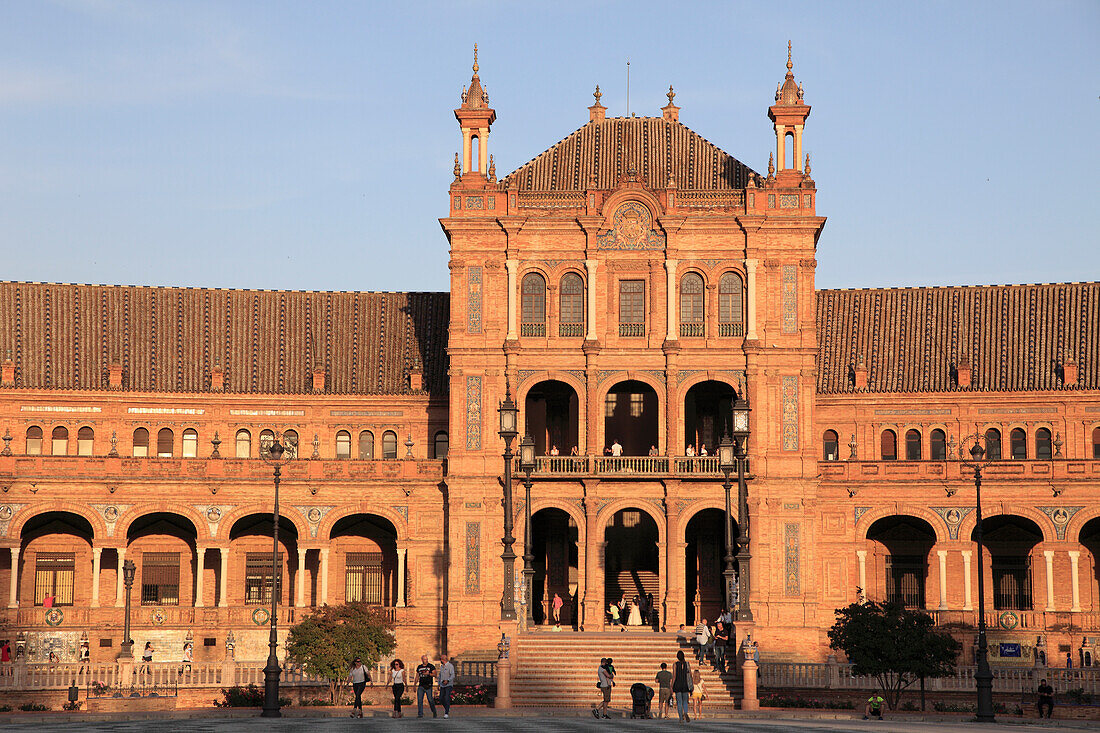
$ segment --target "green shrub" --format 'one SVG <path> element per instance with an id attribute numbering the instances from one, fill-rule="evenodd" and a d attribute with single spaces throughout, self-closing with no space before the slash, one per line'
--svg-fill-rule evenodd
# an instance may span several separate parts
<path id="1" fill-rule="evenodd" d="M 215 707 L 262 707 L 264 700 L 264 690 L 253 683 L 246 687 L 238 686 L 222 689 L 223 701 L 214 701 Z M 280 697 L 279 702 L 280 707 L 288 707 L 292 704 L 290 699 Z"/>
<path id="2" fill-rule="evenodd" d="M 49 707 L 45 705 L 37 703 L 26 703 L 19 706 L 20 711 L 33 712 L 48 711 Z"/>
<path id="3" fill-rule="evenodd" d="M 62 709 L 66 711 L 78 711 L 81 709 L 82 703 L 81 701 L 73 701 L 64 703 Z"/>
<path id="4" fill-rule="evenodd" d="M 452 703 L 456 705 L 488 705 L 491 698 L 490 688 L 484 685 L 457 685 L 453 687 L 452 696 Z"/>
<path id="5" fill-rule="evenodd" d="M 822 700 L 797 697 L 787 697 L 779 695 L 766 695 L 760 698 L 760 705 L 764 707 L 825 709 L 842 710 L 855 709 L 855 704 L 850 700 Z"/>
<path id="6" fill-rule="evenodd" d="M 0 705 L 0 713 L 4 713 L 11 712 L 13 710 L 11 706 L 6 704 L 4 705 Z"/>

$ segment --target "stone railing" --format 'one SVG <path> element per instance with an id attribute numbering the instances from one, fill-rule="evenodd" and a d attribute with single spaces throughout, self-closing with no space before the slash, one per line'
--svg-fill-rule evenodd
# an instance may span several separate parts
<path id="1" fill-rule="evenodd" d="M 722 477 L 717 456 L 674 457 L 660 456 L 542 456 L 536 458 L 536 467 L 532 477 L 600 475 L 598 476 L 653 476 Z M 521 476 L 518 459 L 514 467 L 514 475 Z M 749 466 L 746 460 L 746 473 L 749 473 Z"/>
<path id="2" fill-rule="evenodd" d="M 848 460 L 818 461 L 822 482 L 849 481 L 903 480 L 908 477 L 917 480 L 932 478 L 944 480 L 955 480 L 972 485 L 974 471 L 957 460 L 901 460 Z M 1095 480 L 1100 477 L 1100 460 L 1069 460 L 1058 458 L 1051 460 L 1027 460 L 1005 459 L 992 462 L 982 470 L 984 479 L 993 482 L 1023 478 Z M 849 452 L 846 445 L 840 445 L 841 456 Z"/>
<path id="3" fill-rule="evenodd" d="M 1034 629 L 1038 631 L 1061 628 L 1074 628 L 1088 632 L 1100 631 L 1100 613 L 1090 612 L 1009 610 L 986 610 L 985 623 L 989 629 L 1005 628 L 1010 629 Z M 938 626 L 950 625 L 965 626 L 976 630 L 978 623 L 978 614 L 976 610 L 926 610 Z"/>
<path id="4" fill-rule="evenodd" d="M 234 628 L 255 628 L 253 613 L 258 609 L 267 609 L 268 605 L 220 606 L 135 606 L 132 610 L 132 622 L 136 628 L 148 628 L 152 626 L 187 627 L 199 624 L 210 626 L 228 626 Z M 58 606 L 64 614 L 65 626 L 71 628 L 122 629 L 123 609 L 111 604 L 98 607 L 78 606 Z M 46 620 L 46 609 L 39 607 L 21 607 L 17 608 L 0 608 L 0 621 L 7 621 L 19 629 L 52 628 Z M 306 606 L 291 607 L 284 604 L 279 606 L 278 623 L 294 625 L 313 612 L 316 607 Z M 377 610 L 391 623 L 404 623 L 407 619 L 408 612 L 406 607 L 378 606 Z M 150 619 L 154 611 L 161 617 L 155 623 Z"/>

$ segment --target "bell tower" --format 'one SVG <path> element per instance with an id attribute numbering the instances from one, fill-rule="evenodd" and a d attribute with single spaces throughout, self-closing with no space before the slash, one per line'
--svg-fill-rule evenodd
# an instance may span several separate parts
<path id="1" fill-rule="evenodd" d="M 777 86 L 774 105 L 769 108 L 769 118 L 773 121 L 776 138 L 776 158 L 778 174 L 782 176 L 785 171 L 802 172 L 802 138 L 805 120 L 809 116 L 811 108 L 803 102 L 803 88 L 796 82 L 792 71 L 791 44 L 789 40 L 788 51 L 787 72 L 784 81 Z M 788 154 L 786 140 L 789 137 L 793 139 L 793 152 Z"/>
<path id="2" fill-rule="evenodd" d="M 463 177 L 476 173 L 483 177 L 487 175 L 489 167 L 488 138 L 491 126 L 495 119 L 495 112 L 488 104 L 489 98 L 480 81 L 477 48 L 475 43 L 474 50 L 473 75 L 468 89 L 463 88 L 461 105 L 454 112 L 462 133 L 462 151 L 460 169 L 455 174 Z M 474 154 L 475 142 L 477 150 Z"/>

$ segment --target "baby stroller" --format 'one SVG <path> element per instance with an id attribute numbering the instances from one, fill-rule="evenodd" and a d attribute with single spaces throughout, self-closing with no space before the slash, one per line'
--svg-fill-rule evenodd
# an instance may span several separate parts
<path id="1" fill-rule="evenodd" d="M 630 693 L 632 700 L 632 707 L 631 718 L 640 718 L 647 719 L 651 717 L 650 712 L 650 706 L 654 693 L 652 688 L 640 682 L 633 684 L 630 688 Z"/>

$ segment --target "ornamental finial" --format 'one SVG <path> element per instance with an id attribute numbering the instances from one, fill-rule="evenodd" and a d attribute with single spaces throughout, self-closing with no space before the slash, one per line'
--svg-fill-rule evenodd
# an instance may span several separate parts
<path id="1" fill-rule="evenodd" d="M 810 155 L 808 152 L 805 157 L 805 163 L 804 167 L 806 176 L 810 176 L 811 172 Z"/>
<path id="2" fill-rule="evenodd" d="M 479 72 L 478 57 L 478 52 L 477 45 L 475 42 L 474 47 L 474 60 L 472 69 L 475 75 Z M 790 67 L 788 62 L 788 68 Z"/>
<path id="3" fill-rule="evenodd" d="M 595 105 L 601 105 L 601 101 L 602 94 L 600 90 L 599 85 L 597 84 L 593 95 L 595 99 Z"/>
<path id="4" fill-rule="evenodd" d="M 456 151 L 455 156 L 453 172 L 456 179 L 459 179 L 461 176 L 461 165 L 459 159 L 459 155 Z"/>
<path id="5" fill-rule="evenodd" d="M 788 55 L 787 68 L 789 73 L 793 69 L 792 56 L 792 45 L 790 39 L 788 42 Z M 476 45 L 475 47 L 475 60 L 476 58 Z M 476 60 L 475 62 L 475 71 L 476 69 Z"/>
<path id="6" fill-rule="evenodd" d="M 773 177 L 775 172 L 774 159 L 774 153 L 769 153 L 768 174 L 769 178 Z"/>

